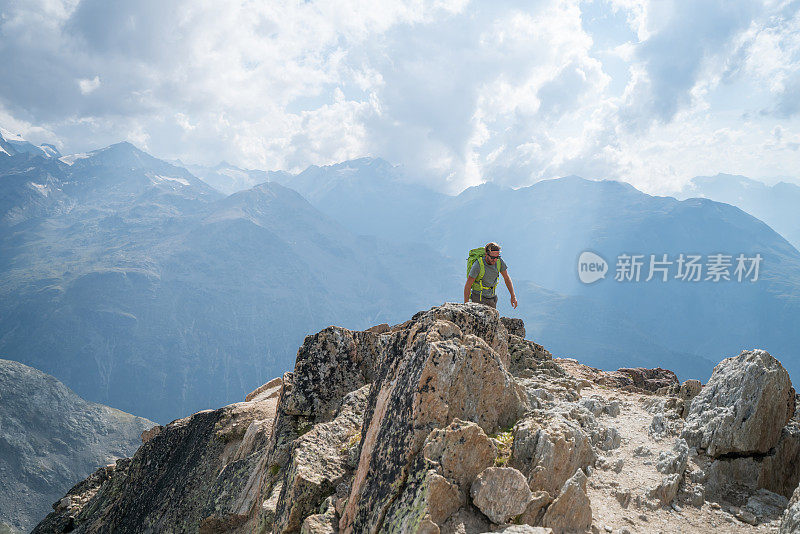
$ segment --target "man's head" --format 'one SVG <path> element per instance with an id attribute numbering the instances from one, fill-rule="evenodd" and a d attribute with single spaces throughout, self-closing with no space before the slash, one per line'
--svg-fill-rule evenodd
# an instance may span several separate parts
<path id="1" fill-rule="evenodd" d="M 500 247 L 497 243 L 491 242 L 485 245 L 485 256 L 486 260 L 489 264 L 494 265 L 498 258 L 500 258 Z"/>

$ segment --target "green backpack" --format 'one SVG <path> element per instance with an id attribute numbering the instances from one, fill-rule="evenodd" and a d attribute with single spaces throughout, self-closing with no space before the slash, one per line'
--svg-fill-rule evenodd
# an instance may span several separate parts
<path id="1" fill-rule="evenodd" d="M 493 286 L 489 287 L 483 286 L 482 282 L 485 272 L 484 258 L 485 252 L 485 247 L 480 247 L 469 251 L 467 262 L 467 273 L 468 277 L 473 264 L 477 261 L 479 262 L 480 270 L 478 275 L 471 287 L 472 291 L 479 291 L 482 293 L 484 289 L 491 289 L 493 296 L 498 283 L 499 285 L 500 276 L 498 275 L 496 282 Z M 498 260 L 497 269 L 498 267 L 498 273 L 501 266 L 499 262 L 503 260 Z"/>

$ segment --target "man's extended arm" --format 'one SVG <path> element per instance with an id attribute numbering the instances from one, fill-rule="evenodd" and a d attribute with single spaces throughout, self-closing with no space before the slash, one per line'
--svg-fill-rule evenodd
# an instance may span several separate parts
<path id="1" fill-rule="evenodd" d="M 507 269 L 502 271 L 502 275 L 504 279 L 506 285 L 511 296 L 511 304 L 513 308 L 516 308 L 518 304 L 515 294 L 512 281 L 508 274 Z"/>
<path id="2" fill-rule="evenodd" d="M 464 303 L 467 303 L 469 300 L 471 289 L 472 286 L 475 281 L 476 277 L 472 277 L 468 276 L 467 279 L 464 289 Z"/>

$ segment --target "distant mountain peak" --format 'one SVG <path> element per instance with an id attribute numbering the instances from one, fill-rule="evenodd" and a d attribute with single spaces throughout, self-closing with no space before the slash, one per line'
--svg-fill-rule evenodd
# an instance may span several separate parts
<path id="1" fill-rule="evenodd" d="M 59 152 L 52 144 L 45 144 L 41 146 L 34 145 L 26 140 L 19 134 L 14 133 L 0 126 L 0 155 L 4 154 L 8 156 L 13 156 L 21 154 L 29 154 L 33 156 L 39 156 L 47 158 L 56 158 L 61 156 Z"/>
<path id="2" fill-rule="evenodd" d="M 25 142 L 26 140 L 20 135 L 12 132 L 0 126 L 0 136 L 6 141 L 16 141 Z"/>

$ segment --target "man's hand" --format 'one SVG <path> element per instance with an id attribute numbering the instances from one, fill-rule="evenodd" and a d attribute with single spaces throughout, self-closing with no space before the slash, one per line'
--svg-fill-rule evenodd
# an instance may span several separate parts
<path id="1" fill-rule="evenodd" d="M 512 294 L 510 301 L 513 308 L 517 308 L 518 304 L 518 302 L 515 296 L 513 295 Z"/>
<path id="2" fill-rule="evenodd" d="M 468 302 L 470 298 L 471 287 L 472 285 L 475 281 L 475 277 L 469 277 L 468 275 L 464 288 L 464 303 Z"/>

